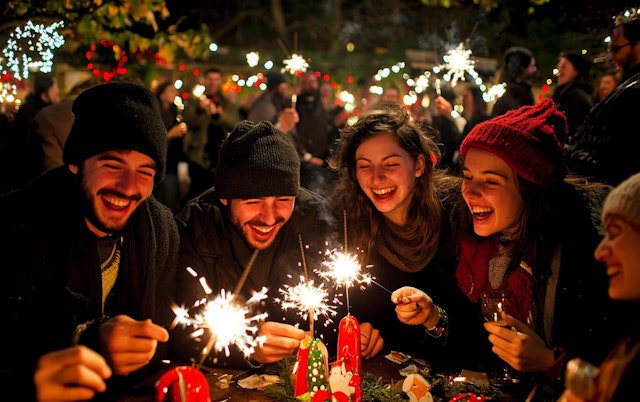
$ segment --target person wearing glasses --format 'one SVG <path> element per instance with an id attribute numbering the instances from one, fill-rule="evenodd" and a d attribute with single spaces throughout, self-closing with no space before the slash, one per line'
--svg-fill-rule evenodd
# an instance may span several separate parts
<path id="1" fill-rule="evenodd" d="M 636 156 L 636 150 L 640 144 L 640 137 L 636 134 L 633 124 L 640 99 L 640 9 L 632 8 L 622 12 L 615 17 L 611 31 L 607 59 L 618 68 L 621 78 L 620 82 L 607 98 L 592 109 L 585 120 L 584 133 L 576 142 L 574 150 L 567 154 L 567 165 L 572 172 L 615 186 L 631 175 L 640 171 L 640 160 Z"/>

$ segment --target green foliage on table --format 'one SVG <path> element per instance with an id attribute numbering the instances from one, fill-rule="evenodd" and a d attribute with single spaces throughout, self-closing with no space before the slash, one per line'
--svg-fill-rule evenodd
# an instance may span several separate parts
<path id="1" fill-rule="evenodd" d="M 498 399 L 501 395 L 501 391 L 493 387 L 480 387 L 470 383 L 450 381 L 448 377 L 440 375 L 433 376 L 426 368 L 418 373 L 427 378 L 433 387 L 432 392 L 435 402 L 448 401 L 450 397 L 461 394 L 471 393 L 484 396 L 490 399 Z M 409 400 L 408 395 L 401 390 L 404 379 L 390 382 L 365 371 L 361 377 L 362 402 L 404 402 Z M 293 366 L 296 360 L 294 356 L 280 360 L 277 365 L 277 373 L 284 382 L 270 386 L 265 389 L 265 394 L 276 402 L 301 402 L 294 395 L 294 389 L 290 379 Z M 444 399 L 438 395 L 450 396 Z"/>

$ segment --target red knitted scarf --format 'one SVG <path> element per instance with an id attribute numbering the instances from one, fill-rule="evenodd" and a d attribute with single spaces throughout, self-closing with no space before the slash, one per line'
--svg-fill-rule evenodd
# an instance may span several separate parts
<path id="1" fill-rule="evenodd" d="M 493 236 L 481 239 L 469 238 L 462 241 L 461 254 L 456 273 L 458 285 L 473 303 L 477 302 L 483 292 L 493 290 L 489 282 L 489 266 L 491 259 L 498 255 L 499 245 L 499 236 Z M 529 312 L 533 305 L 533 277 L 524 269 L 519 266 L 516 270 L 506 273 L 501 285 L 497 290 L 505 291 L 507 296 L 508 313 L 524 323 L 528 322 Z"/>

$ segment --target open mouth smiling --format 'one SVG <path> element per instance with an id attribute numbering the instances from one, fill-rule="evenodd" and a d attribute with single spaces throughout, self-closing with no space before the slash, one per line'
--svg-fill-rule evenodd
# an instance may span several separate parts
<path id="1" fill-rule="evenodd" d="M 394 186 L 392 187 L 388 187 L 380 189 L 376 189 L 372 188 L 371 190 L 376 197 L 376 198 L 383 199 L 389 198 L 395 190 L 397 188 Z"/>
<path id="2" fill-rule="evenodd" d="M 250 225 L 250 227 L 256 236 L 261 237 L 267 237 L 271 235 L 275 228 L 274 226 L 260 226 Z"/>
<path id="3" fill-rule="evenodd" d="M 113 209 L 118 210 L 123 210 L 127 208 L 130 204 L 132 200 L 117 197 L 109 195 L 103 195 L 102 198 L 103 202 L 108 206 Z"/>
<path id="4" fill-rule="evenodd" d="M 493 208 L 487 207 L 471 207 L 471 212 L 474 218 L 480 220 L 485 219 L 493 213 Z"/>

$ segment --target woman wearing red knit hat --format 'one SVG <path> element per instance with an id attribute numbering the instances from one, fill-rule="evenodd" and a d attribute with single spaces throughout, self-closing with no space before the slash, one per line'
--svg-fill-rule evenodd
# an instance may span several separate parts
<path id="1" fill-rule="evenodd" d="M 547 386 L 542 388 L 549 392 L 560 392 L 565 361 L 578 355 L 592 362 L 600 362 L 615 343 L 619 334 L 611 321 L 613 315 L 621 313 L 620 309 L 613 309 L 607 296 L 606 275 L 599 263 L 592 258 L 592 251 L 600 241 L 599 204 L 606 192 L 604 186 L 586 184 L 576 178 L 569 179 L 564 165 L 561 140 L 567 133 L 566 118 L 549 98 L 535 105 L 522 107 L 475 126 L 461 145 L 461 156 L 464 162 L 461 200 L 457 214 L 460 220 L 456 237 L 460 240 L 459 259 L 456 276 L 460 288 L 474 305 L 481 321 L 480 305 L 482 293 L 495 290 L 506 295 L 504 320 L 507 327 L 484 322 L 490 344 L 492 363 L 485 367 L 486 371 L 498 370 L 506 361 L 523 387 L 544 379 Z"/>

